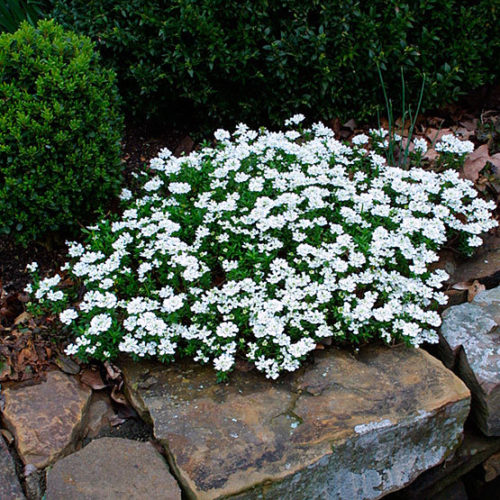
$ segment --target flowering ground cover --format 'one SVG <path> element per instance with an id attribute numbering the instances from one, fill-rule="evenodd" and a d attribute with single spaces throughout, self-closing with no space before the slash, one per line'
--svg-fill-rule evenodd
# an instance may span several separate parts
<path id="1" fill-rule="evenodd" d="M 307 129 L 300 126 L 303 117 L 298 115 L 287 121 L 288 132 L 253 131 L 241 124 L 233 134 L 218 129 L 216 147 L 207 146 L 180 159 L 163 149 L 138 178 L 138 191 L 122 191 L 123 213 L 105 218 L 89 229 L 86 244 L 71 243 L 64 275 L 40 279 L 33 264 L 34 283 L 27 288 L 36 298 L 33 309 L 53 312 L 75 338 L 66 351 L 83 359 L 112 359 L 121 351 L 138 358 L 155 357 L 168 362 L 181 354 L 203 363 L 212 363 L 222 380 L 242 356 L 271 378 L 297 369 L 305 358 L 324 339 L 357 344 L 378 338 L 388 343 L 403 341 L 414 346 L 437 341 L 436 328 L 441 324 L 436 305 L 447 302 L 440 288 L 447 275 L 443 270 L 429 271 L 429 265 L 438 259 L 437 251 L 452 236 L 459 237 L 462 250 L 466 253 L 482 243 L 478 235 L 496 226 L 490 212 L 496 204 L 479 199 L 471 182 L 460 178 L 454 167 L 438 173 L 417 168 L 406 170 L 388 165 L 383 155 L 388 132 L 376 129 L 353 138 L 351 147 L 336 140 L 332 131 L 318 123 Z M 474 146 L 445 136 L 435 148 L 442 153 L 443 166 L 457 167 Z M 419 139 L 409 157 L 417 164 L 428 145 Z"/>

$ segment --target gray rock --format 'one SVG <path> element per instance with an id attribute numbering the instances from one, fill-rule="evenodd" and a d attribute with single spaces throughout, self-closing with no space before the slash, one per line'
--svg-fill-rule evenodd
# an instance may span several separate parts
<path id="1" fill-rule="evenodd" d="M 445 462 L 423 473 L 407 487 L 389 496 L 390 500 L 413 500 L 430 499 L 439 494 L 448 487 L 459 480 L 476 467 L 488 462 L 500 449 L 500 438 L 487 437 L 478 430 L 472 428 L 465 431 L 463 440 L 461 444 L 454 454 L 446 458 Z"/>
<path id="2" fill-rule="evenodd" d="M 84 432 L 84 436 L 91 439 L 97 437 L 102 429 L 110 427 L 110 422 L 115 413 L 113 409 L 108 395 L 100 393 L 93 393 L 87 416 L 87 424 Z"/>
<path id="3" fill-rule="evenodd" d="M 472 302 L 448 308 L 443 314 L 443 323 L 441 327 L 440 344 L 440 354 L 447 367 L 454 368 L 470 389 L 473 396 L 472 413 L 478 426 L 488 436 L 500 436 L 500 287 L 492 289 L 480 292 Z"/>
<path id="4" fill-rule="evenodd" d="M 57 462 L 47 473 L 46 500 L 66 500 L 74 498 L 80 500 L 142 500 L 146 499 L 157 500 L 181 500 L 180 488 L 170 473 L 166 462 L 150 443 L 117 438 L 101 438 L 93 441 L 83 449 Z"/>
<path id="5" fill-rule="evenodd" d="M 24 494 L 16 474 L 14 462 L 9 452 L 7 445 L 0 435 L 0 499 L 11 500 L 20 500 L 25 498 Z"/>
<path id="6" fill-rule="evenodd" d="M 331 349 L 318 353 L 314 365 L 272 383 L 256 372 L 233 372 L 228 384 L 217 384 L 213 369 L 186 362 L 166 366 L 151 362 L 141 363 L 123 362 L 122 367 L 127 391 L 140 414 L 147 414 L 153 423 L 155 436 L 164 445 L 172 468 L 189 498 L 202 499 L 236 498 L 241 499 L 375 499 L 405 486 L 423 471 L 440 463 L 461 441 L 463 424 L 469 412 L 470 394 L 465 385 L 436 359 L 418 349 L 367 347 L 356 357 L 344 351 Z"/>

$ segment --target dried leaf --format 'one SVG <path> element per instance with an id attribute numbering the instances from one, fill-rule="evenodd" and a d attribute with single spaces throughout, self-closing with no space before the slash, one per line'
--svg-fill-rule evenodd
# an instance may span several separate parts
<path id="1" fill-rule="evenodd" d="M 471 132 L 474 133 L 477 127 L 478 120 L 479 119 L 475 118 L 471 120 L 463 120 L 459 122 L 461 126 L 465 128 L 466 130 Z"/>
<path id="2" fill-rule="evenodd" d="M 429 141 L 433 144 L 441 139 L 444 135 L 453 134 L 453 130 L 449 128 L 443 129 L 427 128 L 425 132 L 425 134 Z"/>
<path id="3" fill-rule="evenodd" d="M 352 133 L 356 127 L 356 122 L 354 119 L 350 119 L 341 126 L 344 128 L 346 128 L 351 130 Z"/>
<path id="4" fill-rule="evenodd" d="M 107 372 L 107 375 L 110 379 L 115 380 L 121 377 L 121 371 L 119 368 L 108 361 L 106 361 L 105 363 L 104 361 L 104 366 Z"/>
<path id="5" fill-rule="evenodd" d="M 489 160 L 490 156 L 489 157 L 488 146 L 484 144 L 471 153 L 467 158 L 464 164 L 463 170 L 463 174 L 464 178 L 468 179 L 474 182 L 479 178 L 479 174 Z"/>
<path id="6" fill-rule="evenodd" d="M 468 290 L 468 302 L 471 302 L 478 293 L 486 289 L 487 288 L 478 281 L 476 279 L 472 284 Z"/>
<path id="7" fill-rule="evenodd" d="M 471 281 L 465 281 L 463 282 L 459 282 L 452 285 L 452 288 L 456 290 L 467 290 L 471 287 L 473 282 Z"/>
<path id="8" fill-rule="evenodd" d="M 15 318 L 14 322 L 14 326 L 16 326 L 20 324 L 23 324 L 29 321 L 32 317 L 32 316 L 29 312 L 25 311 Z"/>
<path id="9" fill-rule="evenodd" d="M 14 442 L 14 438 L 12 434 L 6 429 L 1 429 L 0 432 L 6 441 L 9 446 Z"/>
<path id="10" fill-rule="evenodd" d="M 117 386 L 113 386 L 113 388 L 111 394 L 111 398 L 117 403 L 124 405 L 128 405 L 128 403 L 124 395 L 118 391 L 118 390 Z"/>
<path id="11" fill-rule="evenodd" d="M 91 369 L 88 369 L 83 371 L 80 378 L 81 382 L 85 384 L 94 390 L 101 390 L 107 387 L 107 386 L 103 381 L 101 376 L 99 372 Z"/>
<path id="12" fill-rule="evenodd" d="M 114 427 L 115 427 L 122 424 L 126 422 L 127 419 L 121 418 L 116 415 L 113 415 L 109 420 L 111 426 Z"/>

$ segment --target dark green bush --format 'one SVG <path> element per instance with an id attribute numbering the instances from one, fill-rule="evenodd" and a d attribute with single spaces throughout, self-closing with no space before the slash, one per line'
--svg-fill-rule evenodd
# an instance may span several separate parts
<path id="1" fill-rule="evenodd" d="M 120 139 L 122 124 L 114 71 L 101 68 L 98 54 L 89 38 L 66 31 L 52 21 L 40 21 L 36 28 L 24 23 L 16 33 L 0 35 L 0 231 L 11 234 L 22 243 L 41 236 L 45 232 L 75 226 L 79 220 L 88 217 L 118 190 L 121 176 Z"/>
<path id="2" fill-rule="evenodd" d="M 500 48 L 498 32 L 499 0 L 423 0 L 408 2 L 397 0 L 283 0 L 279 1 L 259 0 L 55 0 L 55 16 L 68 27 L 89 35 L 97 41 L 106 61 L 118 72 L 120 85 L 129 110 L 137 114 L 158 117 L 165 123 L 190 117 L 205 124 L 207 117 L 217 124 L 232 123 L 243 120 L 255 124 L 280 122 L 294 112 L 301 111 L 312 117 L 355 116 L 359 118 L 370 116 L 381 102 L 376 62 L 381 64 L 390 95 L 400 95 L 400 66 L 404 67 L 410 88 L 418 89 L 424 72 L 428 77 L 424 108 L 456 99 L 460 94 L 491 80 L 498 72 L 498 62 L 493 58 Z"/>
<path id="3" fill-rule="evenodd" d="M 12 32 L 16 31 L 22 22 L 26 21 L 33 25 L 49 10 L 49 4 L 51 7 L 51 0 L 4 0 L 4 4 L 0 3 L 0 32 Z"/>

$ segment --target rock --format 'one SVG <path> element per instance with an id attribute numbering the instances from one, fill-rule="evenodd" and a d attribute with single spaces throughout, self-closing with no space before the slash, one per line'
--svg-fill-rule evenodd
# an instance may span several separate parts
<path id="1" fill-rule="evenodd" d="M 0 436 L 0 499 L 11 500 L 20 500 L 25 498 L 24 494 L 16 474 L 14 462 L 10 454 L 7 446 L 3 439 Z"/>
<path id="2" fill-rule="evenodd" d="M 438 495 L 449 486 L 457 481 L 500 450 L 500 438 L 485 437 L 480 431 L 473 428 L 466 428 L 463 441 L 454 454 L 446 458 L 445 462 L 421 474 L 418 478 L 405 488 L 388 496 L 386 500 L 417 500 L 434 498 L 434 496 Z"/>
<path id="3" fill-rule="evenodd" d="M 52 463 L 58 458 L 74 451 L 77 440 L 81 437 L 87 410 L 90 400 L 91 392 L 89 388 L 80 384 L 76 379 L 58 371 L 47 372 L 47 380 L 37 385 L 27 386 L 18 388 L 12 387 L 4 390 L 5 406 L 2 416 L 5 425 L 15 437 L 16 445 L 19 455 L 24 464 L 33 464 L 40 469 Z"/>
<path id="4" fill-rule="evenodd" d="M 181 500 L 181 490 L 169 471 L 168 466 L 162 457 L 151 444 L 117 438 L 101 438 L 93 441 L 83 449 L 57 462 L 48 472 L 46 496 L 46 500 L 65 500 L 73 498 L 80 500 L 128 499 Z"/>
<path id="5" fill-rule="evenodd" d="M 77 375 L 80 371 L 80 366 L 74 361 L 70 358 L 64 355 L 59 355 L 54 361 L 57 366 L 65 373 L 72 375 Z"/>
<path id="6" fill-rule="evenodd" d="M 441 462 L 460 443 L 463 425 L 469 411 L 470 393 L 464 384 L 437 360 L 421 349 L 373 347 L 362 348 L 358 357 L 335 349 L 318 351 L 314 365 L 276 381 L 269 381 L 256 372 L 233 372 L 228 384 L 217 384 L 214 370 L 185 361 L 169 366 L 151 362 L 134 363 L 126 360 L 121 364 L 128 393 L 140 414 L 148 414 L 154 425 L 154 435 L 164 446 L 173 470 L 189 498 L 204 499 L 232 498 L 243 499 L 338 498 L 367 499 L 378 498 L 407 484 L 423 471 Z"/>
<path id="7" fill-rule="evenodd" d="M 111 405 L 109 397 L 105 394 L 94 393 L 89 407 L 86 428 L 84 432 L 84 436 L 90 438 L 95 438 L 104 427 L 110 427 L 110 422 L 115 413 Z"/>
<path id="8" fill-rule="evenodd" d="M 36 467 L 29 463 L 25 468 L 24 472 L 25 478 L 25 484 L 26 494 L 29 500 L 45 500 L 43 491 L 44 489 L 43 484 L 44 486 L 45 475 L 44 471 L 39 471 Z"/>
<path id="9" fill-rule="evenodd" d="M 443 314 L 439 348 L 440 355 L 446 365 L 451 368 L 455 367 L 457 372 L 471 390 L 473 399 L 472 413 L 478 426 L 487 436 L 500 436 L 500 287 L 492 289 L 480 292 L 472 302 L 448 308 Z"/>

